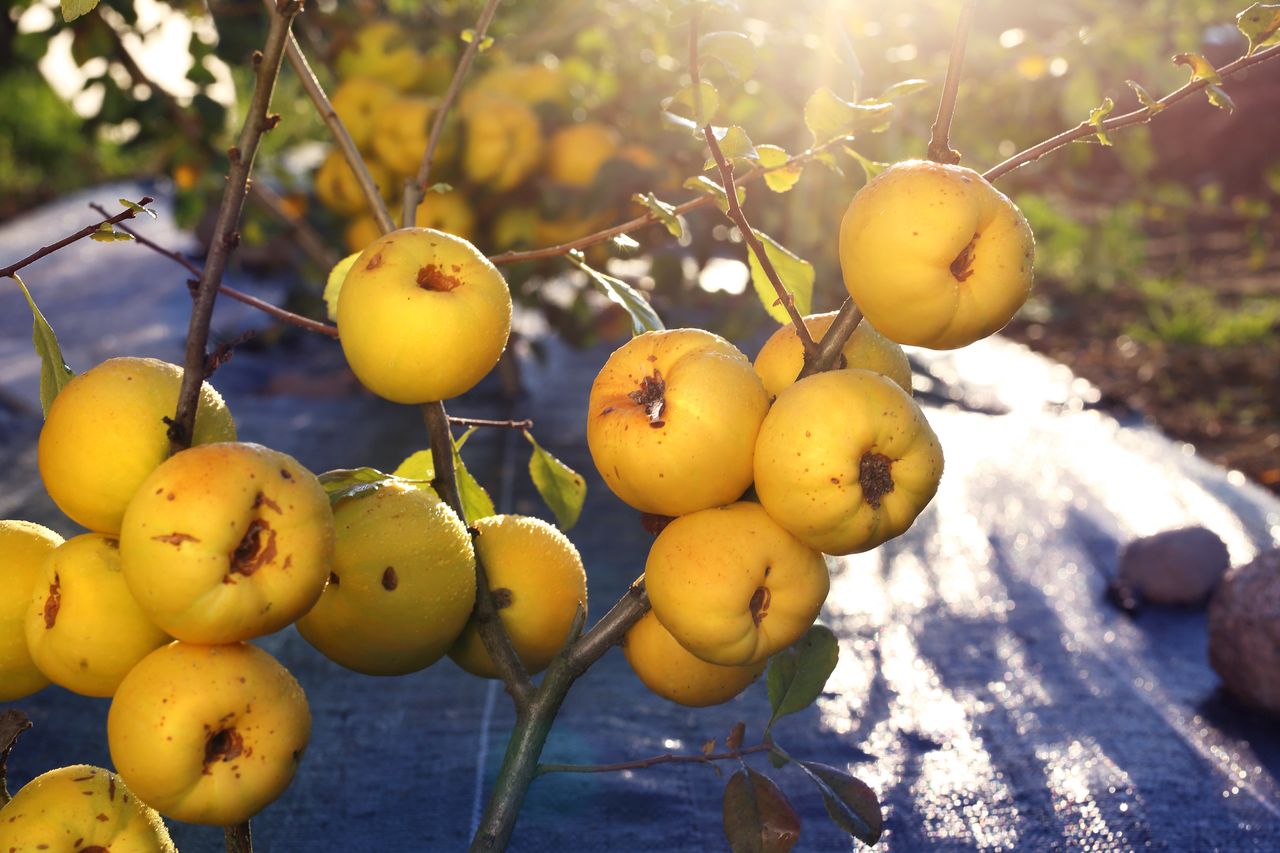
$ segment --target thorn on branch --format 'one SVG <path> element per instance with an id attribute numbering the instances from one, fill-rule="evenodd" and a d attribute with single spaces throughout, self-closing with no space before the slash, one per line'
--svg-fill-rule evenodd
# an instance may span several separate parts
<path id="1" fill-rule="evenodd" d="M 235 348 L 244 344 L 256 336 L 256 330 L 247 330 L 231 341 L 219 343 L 212 353 L 205 358 L 204 377 L 208 381 L 219 368 L 231 360 Z"/>
<path id="2" fill-rule="evenodd" d="M 264 128 L 264 132 L 269 132 L 275 129 L 281 123 L 281 115 L 273 113 L 267 116 Z"/>
<path id="3" fill-rule="evenodd" d="M 241 161 L 241 154 L 240 149 L 236 146 L 232 146 L 228 148 L 227 152 L 230 162 L 235 165 L 239 165 Z"/>

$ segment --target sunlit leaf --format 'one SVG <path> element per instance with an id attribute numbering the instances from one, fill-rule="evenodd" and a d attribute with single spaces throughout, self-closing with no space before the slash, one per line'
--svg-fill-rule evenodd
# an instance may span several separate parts
<path id="1" fill-rule="evenodd" d="M 716 204 L 723 213 L 728 211 L 727 196 L 723 187 L 718 183 L 705 176 L 699 175 L 685 180 L 682 186 L 710 195 L 714 196 Z M 737 198 L 740 204 L 745 201 L 746 195 L 745 189 L 741 185 L 735 184 Z"/>
<path id="2" fill-rule="evenodd" d="M 64 20 L 69 22 L 78 18 L 93 10 L 99 4 L 99 0 L 61 0 L 60 5 Z"/>
<path id="3" fill-rule="evenodd" d="M 755 147 L 744 130 L 738 126 L 732 126 L 725 128 L 713 128 L 713 135 L 717 142 L 726 161 L 731 163 L 738 161 L 759 162 L 759 156 Z M 714 157 L 709 157 L 704 165 L 704 171 L 718 167 Z"/>
<path id="4" fill-rule="evenodd" d="M 684 235 L 684 227 L 683 223 L 675 211 L 675 207 L 656 198 L 653 192 L 643 194 L 635 194 L 632 199 L 647 208 L 650 213 L 664 225 L 670 234 L 678 239 Z"/>
<path id="5" fill-rule="evenodd" d="M 98 242 L 114 242 L 116 237 L 116 233 L 113 226 L 104 222 L 90 235 L 91 239 Z"/>
<path id="6" fill-rule="evenodd" d="M 1206 94 L 1211 104 L 1229 111 L 1234 111 L 1234 102 L 1221 87 L 1221 78 L 1218 72 L 1209 61 L 1199 54 L 1181 53 L 1173 57 L 1173 63 L 1187 65 L 1192 71 L 1191 82 L 1206 81 Z"/>
<path id="7" fill-rule="evenodd" d="M 671 97 L 662 100 L 661 106 L 664 111 L 678 117 L 692 121 L 698 127 L 710 124 L 719 108 L 719 96 L 715 87 L 709 81 L 703 80 L 699 83 L 700 102 L 695 104 L 693 87 L 685 87 Z"/>
<path id="8" fill-rule="evenodd" d="M 1104 124 L 1105 117 L 1114 110 L 1114 103 L 1111 97 L 1105 97 L 1102 104 L 1090 111 L 1089 118 L 1089 123 L 1095 127 L 1095 133 L 1098 140 L 1104 146 L 1113 145 L 1106 131 Z"/>
<path id="9" fill-rule="evenodd" d="M 771 658 L 766 679 L 772 714 L 768 724 L 769 729 L 778 718 L 806 709 L 819 697 L 838 660 L 839 646 L 833 633 L 822 625 L 813 625 L 801 640 Z"/>
<path id="10" fill-rule="evenodd" d="M 755 69 L 755 57 L 754 46 L 748 36 L 737 32 L 722 31 L 705 33 L 698 39 L 699 63 L 701 68 L 713 61 L 717 62 L 731 75 L 739 80 L 747 80 Z"/>
<path id="11" fill-rule="evenodd" d="M 340 260 L 329 272 L 323 294 L 323 299 L 326 306 L 326 312 L 329 319 L 336 322 L 339 297 L 343 282 L 361 253 L 356 252 Z"/>
<path id="12" fill-rule="evenodd" d="M 42 411 L 46 416 L 55 397 L 71 380 L 75 375 L 65 362 L 58 340 L 53 330 L 39 309 L 25 284 L 16 273 L 10 277 L 16 282 L 22 291 L 33 317 L 32 341 L 34 349 L 41 361 L 40 376 L 40 396 Z"/>
<path id="13" fill-rule="evenodd" d="M 453 188 L 451 184 L 444 182 L 439 182 L 431 185 L 426 191 L 430 193 L 446 193 L 451 192 Z"/>
<path id="14" fill-rule="evenodd" d="M 144 213 L 148 215 L 153 219 L 157 218 L 156 212 L 139 204 L 124 198 L 121 198 L 117 201 L 123 206 L 135 213 Z"/>
<path id="15" fill-rule="evenodd" d="M 628 235 L 624 234 L 619 234 L 610 238 L 609 242 L 617 254 L 622 257 L 632 257 L 640 250 L 640 243 Z"/>
<path id="16" fill-rule="evenodd" d="M 1218 85 L 1212 84 L 1206 87 L 1206 94 L 1211 104 L 1222 109 L 1225 109 L 1230 112 L 1234 112 L 1235 106 L 1234 102 L 1224 89 Z"/>
<path id="17" fill-rule="evenodd" d="M 879 132 L 888 126 L 890 116 L 894 108 L 892 104 L 884 103 L 854 104 L 839 98 L 828 88 L 824 87 L 817 90 L 808 100 L 804 109 L 804 118 L 806 125 L 813 135 L 815 145 L 824 143 L 833 139 L 851 136 L 864 131 Z"/>
<path id="18" fill-rule="evenodd" d="M 1146 108 L 1152 116 L 1153 115 L 1165 109 L 1167 105 L 1161 103 L 1157 100 L 1140 84 L 1132 80 L 1126 80 L 1127 84 L 1134 92 L 1142 106 Z"/>
<path id="19" fill-rule="evenodd" d="M 344 501 L 363 496 L 395 484 L 407 486 L 434 493 L 430 485 L 432 474 L 429 465 L 429 451 L 428 454 L 428 468 L 424 476 L 413 476 L 394 474 L 390 475 L 369 467 L 350 469 L 337 469 L 320 474 L 319 479 L 334 507 Z M 402 465 L 397 472 L 406 467 Z"/>
<path id="20" fill-rule="evenodd" d="M 891 85 L 875 98 L 865 99 L 861 102 L 865 104 L 890 103 L 901 98 L 929 88 L 931 84 L 927 80 L 914 78 L 901 81 Z"/>
<path id="21" fill-rule="evenodd" d="M 575 525 L 580 515 L 586 497 L 586 484 L 583 477 L 540 446 L 529 431 L 525 430 L 524 435 L 533 448 L 529 464 L 529 473 L 537 490 L 554 514 L 561 529 L 567 531 Z"/>
<path id="22" fill-rule="evenodd" d="M 497 514 L 494 504 L 489 495 L 467 468 L 460 454 L 460 444 L 455 442 L 453 454 L 457 486 L 466 522 L 471 523 L 479 519 Z M 465 441 L 465 435 L 461 441 Z"/>
<path id="23" fill-rule="evenodd" d="M 803 172 L 803 162 L 788 163 L 790 157 L 784 149 L 776 145 L 762 144 L 755 147 L 760 164 L 765 170 L 763 177 L 767 187 L 777 193 L 785 193 L 794 187 Z"/>
<path id="24" fill-rule="evenodd" d="M 767 235 L 757 230 L 756 234 L 764 246 L 766 254 L 787 291 L 793 296 L 795 307 L 802 316 L 811 312 L 815 272 L 812 264 L 789 251 Z M 781 324 L 790 323 L 790 317 L 754 253 L 749 251 L 748 257 L 752 283 L 766 311 Z"/>
<path id="25" fill-rule="evenodd" d="M 461 40 L 465 43 L 470 44 L 475 40 L 477 34 L 474 29 L 466 28 L 460 35 Z M 478 45 L 477 51 L 482 53 L 488 50 L 494 43 L 494 37 L 490 36 L 485 36 Z"/>
<path id="26" fill-rule="evenodd" d="M 1238 14 L 1236 19 L 1239 30 L 1248 39 L 1249 47 L 1246 55 L 1251 55 L 1260 47 L 1280 42 L 1280 5 L 1255 3 Z"/>
<path id="27" fill-rule="evenodd" d="M 883 814 L 876 794 L 867 784 L 849 774 L 826 765 L 812 762 L 796 762 L 818 787 L 821 793 L 829 816 L 845 832 L 869 845 L 875 845 L 883 831 Z"/>
<path id="28" fill-rule="evenodd" d="M 723 801 L 723 825 L 732 853 L 786 853 L 794 847 L 800 835 L 800 820 L 782 791 L 767 777 L 748 767 L 733 774 L 726 786 Z"/>
<path id="29" fill-rule="evenodd" d="M 625 282 L 595 269 L 586 264 L 581 252 L 573 251 L 566 256 L 569 261 L 585 273 L 592 282 L 603 291 L 606 296 L 625 310 L 631 319 L 633 336 L 648 331 L 664 330 L 662 322 L 645 297 Z"/>
<path id="30" fill-rule="evenodd" d="M 870 181 L 891 165 L 890 163 L 872 160 L 851 147 L 845 146 L 844 151 L 856 160 L 864 171 L 866 181 Z"/>

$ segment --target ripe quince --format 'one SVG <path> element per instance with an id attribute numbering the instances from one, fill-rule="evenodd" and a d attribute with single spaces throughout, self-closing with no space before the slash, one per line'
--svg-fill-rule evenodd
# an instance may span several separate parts
<path id="1" fill-rule="evenodd" d="M 877 332 L 868 321 L 862 320 L 843 348 L 844 367 L 870 370 L 891 379 L 908 393 L 912 393 L 911 368 L 907 357 L 900 346 Z M 804 364 L 803 347 L 794 325 L 788 324 L 781 327 L 768 339 L 756 358 L 753 366 L 771 397 L 775 397 L 785 388 L 795 382 Z M 815 342 L 820 340 L 835 319 L 836 312 L 804 316 L 805 324 Z"/>
<path id="2" fill-rule="evenodd" d="M 374 152 L 383 165 L 396 175 L 406 177 L 416 175 L 429 142 L 430 127 L 439 104 L 438 99 L 421 97 L 400 97 L 385 104 L 375 118 L 372 144 Z M 456 130 L 446 123 L 434 155 L 432 166 L 435 170 L 453 159 L 457 148 Z"/>
<path id="3" fill-rule="evenodd" d="M 601 166 L 613 156 L 619 147 L 617 135 L 611 128 L 594 121 L 586 121 L 561 128 L 552 135 L 547 144 L 546 173 L 551 180 L 569 187 L 585 188 L 593 182 Z"/>
<path id="4" fill-rule="evenodd" d="M 456 189 L 443 192 L 428 192 L 416 209 L 415 226 L 445 232 L 471 242 L 475 237 L 476 216 L 463 193 Z"/>
<path id="5" fill-rule="evenodd" d="M 369 206 L 354 172 L 340 151 L 334 149 L 328 154 L 315 174 L 313 186 L 317 197 L 326 208 L 336 213 L 350 215 L 369 212 Z M 387 169 L 375 160 L 366 160 L 365 164 L 383 199 L 390 200 L 396 188 L 395 180 Z"/>
<path id="6" fill-rule="evenodd" d="M 500 192 L 516 187 L 530 175 L 541 160 L 544 148 L 540 124 L 537 116 L 527 104 L 508 96 L 485 90 L 476 90 L 466 94 L 460 103 L 460 112 L 465 122 L 465 146 L 463 167 L 468 180 Z"/>
<path id="7" fill-rule="evenodd" d="M 366 75 L 346 80 L 333 91 L 331 104 L 354 142 L 361 151 L 371 151 L 376 116 L 385 105 L 397 97 L 396 89 L 379 80 Z"/>
<path id="8" fill-rule="evenodd" d="M 760 429 L 754 464 L 756 490 L 763 508 L 781 525 L 812 548 L 835 556 L 868 550 L 904 532 L 934 496 L 943 470 L 942 448 L 919 407 L 897 384 L 872 371 L 849 369 L 811 375 L 782 390 Z"/>
<path id="9" fill-rule="evenodd" d="M 623 501 L 642 512 L 676 516 L 737 500 L 752 482 L 751 464 L 759 425 L 768 409 L 768 395 L 746 357 L 729 341 L 699 328 L 648 332 L 635 337 L 612 354 L 593 382 L 588 405 L 587 441 L 594 462 L 610 489 Z"/>
<path id="10" fill-rule="evenodd" d="M 364 76 L 380 80 L 400 91 L 408 90 L 418 83 L 422 75 L 422 56 L 412 45 L 403 27 L 397 21 L 375 21 L 361 28 L 349 44 L 339 52 L 335 64 L 339 76 L 344 79 Z"/>
<path id="11" fill-rule="evenodd" d="M 1025 301 L 1032 285 L 1034 241 L 1030 227 L 1019 209 L 980 175 L 968 168 L 925 161 L 904 161 L 884 170 L 855 195 L 842 219 L 839 252 L 844 281 L 849 294 L 875 328 L 898 343 L 941 349 L 958 348 L 1002 329 Z"/>
<path id="12" fill-rule="evenodd" d="M 0 598 L 0 702 L 14 701 L 36 692 L 50 683 L 32 660 L 25 634 L 25 618 L 32 591 L 43 576 L 43 563 L 64 540 L 59 534 L 38 524 L 17 520 L 0 520 L 0 585 L 5 592 Z"/>
<path id="13" fill-rule="evenodd" d="M 722 666 L 704 661 L 681 646 L 650 610 L 628 630 L 622 642 L 625 657 L 642 682 L 654 693 L 676 703 L 691 707 L 705 707 L 725 703 L 739 694 L 758 678 L 767 666 L 767 659 L 745 666 Z"/>

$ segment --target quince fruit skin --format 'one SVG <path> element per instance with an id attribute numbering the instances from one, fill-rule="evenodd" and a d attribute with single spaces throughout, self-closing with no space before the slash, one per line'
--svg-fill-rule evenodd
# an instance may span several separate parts
<path id="1" fill-rule="evenodd" d="M 30 781 L 0 811 L 0 849 L 10 853 L 91 853 L 96 850 L 114 853 L 178 853 L 159 814 L 137 798 L 117 775 L 103 768 L 80 764 L 51 770 Z"/>
<path id="2" fill-rule="evenodd" d="M 374 218 L 371 214 L 362 214 L 349 221 L 344 231 L 344 242 L 349 253 L 354 254 L 360 253 L 369 245 L 380 237 L 383 233 Z"/>
<path id="3" fill-rule="evenodd" d="M 25 634 L 25 618 L 32 591 L 43 576 L 43 563 L 65 540 L 56 532 L 35 523 L 18 520 L 2 520 L 0 526 L 0 588 L 6 591 L 0 598 L 0 702 L 12 702 L 45 688 L 50 682 L 40 671 L 31 657 Z"/>
<path id="4" fill-rule="evenodd" d="M 970 168 L 923 161 L 906 161 L 891 166 L 857 192 L 844 215 L 840 228 L 839 253 L 845 285 L 851 297 L 876 329 L 898 343 L 940 349 L 961 347 L 1000 330 L 1024 303 L 1032 287 L 1034 239 L 1025 217 L 1008 198 Z"/>
<path id="5" fill-rule="evenodd" d="M 642 512 L 675 516 L 735 501 L 752 483 L 751 463 L 758 429 L 769 406 L 767 393 L 746 357 L 729 341 L 698 328 L 641 333 L 611 355 L 593 382 L 588 405 L 587 441 L 593 460 L 609 488 L 623 501 Z"/>
<path id="6" fill-rule="evenodd" d="M 469 181 L 500 192 L 515 188 L 531 175 L 542 160 L 544 145 L 539 118 L 527 104 L 499 93 L 481 89 L 469 92 L 462 97 L 459 107 L 465 126 L 464 172 Z"/>
<path id="7" fill-rule="evenodd" d="M 368 212 L 369 207 L 355 174 L 340 151 L 335 149 L 330 151 L 315 174 L 314 189 L 317 197 L 328 210 L 344 215 L 354 215 Z M 389 201 L 394 190 L 394 179 L 385 167 L 376 161 L 367 160 L 365 164 L 383 199 Z"/>
<path id="8" fill-rule="evenodd" d="M 864 319 L 857 327 L 841 351 L 845 361 L 844 367 L 870 370 L 890 378 L 908 394 L 912 394 L 912 372 L 908 358 L 900 346 L 879 333 Z M 788 324 L 781 327 L 768 339 L 755 359 L 754 367 L 771 398 L 775 398 L 785 388 L 794 383 L 804 365 L 803 346 L 793 324 Z M 809 315 L 803 318 L 813 340 L 817 342 L 826 334 L 836 316 L 836 311 L 823 314 Z"/>
<path id="9" fill-rule="evenodd" d="M 586 188 L 592 183 L 603 164 L 615 155 L 619 147 L 617 136 L 613 130 L 597 122 L 585 121 L 562 128 L 554 133 L 547 142 L 546 174 L 552 181 L 573 188 Z"/>
<path id="10" fill-rule="evenodd" d="M 415 210 L 415 226 L 445 232 L 470 242 L 474 239 L 476 227 L 476 215 L 463 194 L 456 189 L 443 192 L 428 192 Z"/>
<path id="11" fill-rule="evenodd" d="M 762 505 L 777 522 L 810 547 L 835 556 L 866 551 L 903 533 L 935 495 L 943 470 L 943 449 L 921 410 L 897 384 L 871 371 L 852 369 L 815 374 L 800 380 L 780 393 L 760 429 L 754 464 L 756 491 Z"/>
<path id="12" fill-rule="evenodd" d="M 782 528 L 758 503 L 741 502 L 678 516 L 659 533 L 651 548 L 645 567 L 646 586 L 654 614 L 680 645 L 705 662 L 726 666 L 747 666 L 760 663 L 797 640 L 812 626 L 830 589 L 825 559 Z"/>
<path id="13" fill-rule="evenodd" d="M 175 414 L 183 370 L 178 366 L 150 358 L 121 357 L 109 359 L 71 380 L 53 400 L 38 441 L 38 467 L 47 492 L 61 510 L 74 520 L 94 532 L 118 534 L 127 504 L 143 480 L 169 455 L 170 444 L 164 419 Z M 236 440 L 236 428 L 221 396 L 207 382 L 202 385 L 192 444 Z"/>
<path id="14" fill-rule="evenodd" d="M 564 645 L 578 608 L 587 609 L 586 577 L 581 558 L 572 541 L 553 525 L 536 518 L 513 515 L 497 515 L 474 521 L 477 558 L 483 562 L 501 620 L 516 652 L 530 675 L 543 671 Z M 448 654 L 463 670 L 482 678 L 500 677 L 486 649 L 474 620 L 470 621 Z"/>
<path id="15" fill-rule="evenodd" d="M 344 280 L 338 299 L 337 317 L 342 348 L 354 373 L 370 391 L 394 402 L 414 404 L 453 398 L 469 390 L 496 365 L 508 341 L 512 311 L 511 295 L 502 274 L 472 244 L 456 236 L 429 229 L 401 229 L 383 236 L 363 250 Z"/>
<path id="16" fill-rule="evenodd" d="M 419 82 L 423 74 L 423 58 L 410 42 L 409 35 L 401 25 L 394 21 L 374 21 L 361 28 L 350 43 L 338 54 L 335 65 L 339 76 L 344 79 L 362 76 L 379 80 L 399 91 L 409 90 Z"/>
<path id="17" fill-rule="evenodd" d="M 335 546 L 329 582 L 318 603 L 296 623 L 301 636 L 328 658 L 345 667 L 369 675 L 401 675 L 422 670 L 443 657 L 466 626 L 474 606 L 476 586 L 475 560 L 470 535 L 457 517 L 434 493 L 391 481 L 370 492 L 340 500 L 334 508 Z"/>
<path id="18" fill-rule="evenodd" d="M 418 172 L 429 141 L 430 127 L 440 103 L 437 99 L 421 97 L 400 97 L 385 104 L 375 118 L 371 145 L 379 161 L 394 174 L 401 177 L 412 177 Z M 457 145 L 456 132 L 447 123 L 435 152 L 431 167 L 436 168 L 452 160 L 456 153 Z"/>
<path id="19" fill-rule="evenodd" d="M 748 666 L 721 666 L 703 661 L 680 645 L 650 610 L 628 630 L 622 642 L 625 657 L 640 680 L 654 693 L 673 702 L 690 707 L 706 707 L 724 703 L 738 695 L 757 679 L 767 666 L 767 659 Z"/>
<path id="20" fill-rule="evenodd" d="M 225 826 L 246 821 L 278 797 L 290 784 L 310 737 L 311 717 L 304 692 L 292 675 L 268 653 L 248 643 L 209 646 L 174 642 L 151 653 L 129 672 L 115 694 L 108 713 L 107 730 L 111 759 L 120 775 L 138 797 L 167 817 L 193 823 Z"/>
<path id="21" fill-rule="evenodd" d="M 144 612 L 171 636 L 193 643 L 216 644 L 234 642 L 272 633 L 295 621 L 317 602 L 327 580 L 333 545 L 333 523 L 328 497 L 316 477 L 288 455 L 251 443 L 220 443 L 200 446 L 173 455 L 146 480 L 127 510 L 119 544 L 126 582 Z"/>
<path id="22" fill-rule="evenodd" d="M 49 680 L 78 694 L 96 697 L 110 697 L 128 671 L 152 650 L 170 641 L 165 632 L 151 622 L 131 594 L 122 571 L 118 541 L 104 535 L 90 533 L 65 541 L 44 561 L 41 576 L 32 588 L 26 611 L 25 634 L 32 660 Z"/>
<path id="23" fill-rule="evenodd" d="M 396 89 L 381 81 L 369 76 L 359 76 L 346 80 L 335 89 L 331 97 L 331 103 L 352 140 L 363 153 L 371 151 L 376 116 L 386 105 L 397 97 Z"/>

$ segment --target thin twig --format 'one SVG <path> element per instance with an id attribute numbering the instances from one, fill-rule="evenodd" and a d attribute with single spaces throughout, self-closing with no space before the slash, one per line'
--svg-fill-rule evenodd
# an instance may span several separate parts
<path id="1" fill-rule="evenodd" d="M 803 319 L 794 303 L 794 297 L 786 288 L 761 242 L 748 222 L 738 200 L 732 165 L 725 157 L 715 137 L 711 125 L 704 125 L 703 134 L 721 175 L 727 202 L 727 215 L 735 223 L 777 294 L 779 303 L 783 306 L 793 323 L 804 350 L 806 360 L 816 359 L 816 346 Z"/>
<path id="2" fill-rule="evenodd" d="M 851 299 L 847 298 L 840 308 L 827 331 L 817 345 L 815 357 L 811 360 L 807 359 L 797 379 L 817 373 L 841 367 L 841 356 L 843 348 L 859 325 L 863 318 L 862 312 Z"/>
<path id="3" fill-rule="evenodd" d="M 591 765 L 567 764 L 539 764 L 537 771 L 538 776 L 553 773 L 601 773 L 640 769 L 671 763 L 698 763 L 712 765 L 718 761 L 739 759 L 743 756 L 768 751 L 772 748 L 769 744 L 762 743 L 738 750 L 712 754 L 690 754 L 686 755 L 669 753 L 647 758 L 611 764 Z"/>
<path id="4" fill-rule="evenodd" d="M 429 181 L 431 164 L 441 137 L 447 116 L 458 96 L 462 84 L 486 36 L 486 32 L 496 13 L 500 0 L 487 0 L 473 29 L 473 36 L 461 55 L 445 94 L 434 115 L 425 151 L 416 176 L 405 181 L 402 215 L 402 221 L 410 226 L 415 222 L 417 206 L 422 202 Z"/>
<path id="5" fill-rule="evenodd" d="M 218 287 L 219 293 L 263 312 L 285 323 L 334 338 L 338 338 L 338 331 L 336 327 L 289 311 L 219 282 Z M 197 278 L 201 275 L 201 268 L 176 251 L 170 250 L 147 238 L 139 232 L 121 224 L 118 229 L 131 235 L 138 244 L 174 261 Z M 102 213 L 104 208 L 94 202 L 89 206 Z"/>
<path id="6" fill-rule="evenodd" d="M 268 117 L 268 110 L 281 63 L 292 20 L 301 11 L 301 0 L 281 0 L 273 7 L 268 34 L 263 51 L 253 56 L 257 70 L 255 87 L 238 144 L 229 150 L 230 168 L 208 254 L 197 288 L 188 331 L 184 373 L 175 416 L 169 427 L 171 452 L 177 452 L 190 446 L 202 383 L 207 344 L 214 305 L 229 256 L 239 241 L 238 227 L 254 161 L 262 136 L 278 123 L 278 117 Z"/>
<path id="7" fill-rule="evenodd" d="M 486 569 L 476 548 L 476 599 L 472 617 L 485 648 L 515 704 L 518 713 L 522 713 L 528 706 L 534 687 L 506 632 L 490 587 Z M 454 463 L 454 444 L 448 416 L 441 402 L 423 404 L 422 409 L 428 432 L 435 474 L 433 485 L 437 492 L 471 530 L 474 544 L 475 532 L 469 525 L 459 494 Z"/>
<path id="8" fill-rule="evenodd" d="M 927 151 L 928 158 L 937 163 L 958 164 L 961 158 L 960 153 L 949 146 L 949 133 L 957 98 L 960 76 L 963 66 L 966 46 L 977 0 L 965 0 L 960 12 L 952 43 L 952 47 L 939 107 Z"/>
<path id="9" fill-rule="evenodd" d="M 253 853 L 251 826 L 249 820 L 245 822 L 224 827 L 224 836 L 226 853 Z"/>
<path id="10" fill-rule="evenodd" d="M 484 427 L 529 430 L 534 426 L 532 419 L 512 420 L 497 420 L 454 416 L 450 415 L 448 419 L 450 424 L 468 427 Z"/>
<path id="11" fill-rule="evenodd" d="M 126 220 L 133 219 L 138 212 L 130 208 L 120 213 L 88 226 L 54 243 L 42 247 L 33 253 L 11 265 L 0 270 L 0 278 L 9 277 L 29 265 L 69 245 L 91 235 L 96 232 L 104 225 L 114 225 Z M 148 196 L 141 199 L 138 203 L 139 207 L 144 207 L 155 200 Z"/>
<path id="12" fill-rule="evenodd" d="M 1014 170 L 1074 141 L 1090 137 L 1096 134 L 1100 128 L 1085 120 L 1076 126 L 1012 156 L 982 174 L 985 179 L 992 182 Z M 1280 44 L 1247 56 L 1243 56 L 1217 70 L 1221 78 L 1230 77 L 1252 66 L 1280 56 Z M 1110 131 L 1133 125 L 1151 121 L 1157 113 L 1147 106 L 1122 115 L 1101 121 L 1101 130 Z M 1194 80 L 1155 101 L 1162 108 L 1172 105 L 1206 88 L 1210 82 L 1206 80 Z"/>
<path id="13" fill-rule="evenodd" d="M 20 734 L 32 727 L 32 723 L 22 711 L 15 709 L 8 709 L 0 713 L 0 807 L 6 805 L 11 799 L 7 786 L 7 763 L 10 752 Z"/>
<path id="14" fill-rule="evenodd" d="M 305 218 L 288 210 L 283 198 L 265 182 L 250 182 L 249 193 L 251 197 L 290 231 L 297 244 L 311 261 L 326 273 L 336 265 L 340 258 Z"/>
<path id="15" fill-rule="evenodd" d="M 565 653 L 565 662 L 568 670 L 575 678 L 588 668 L 606 652 L 620 641 L 627 631 L 651 608 L 643 579 L 634 584 L 605 615 Z"/>

